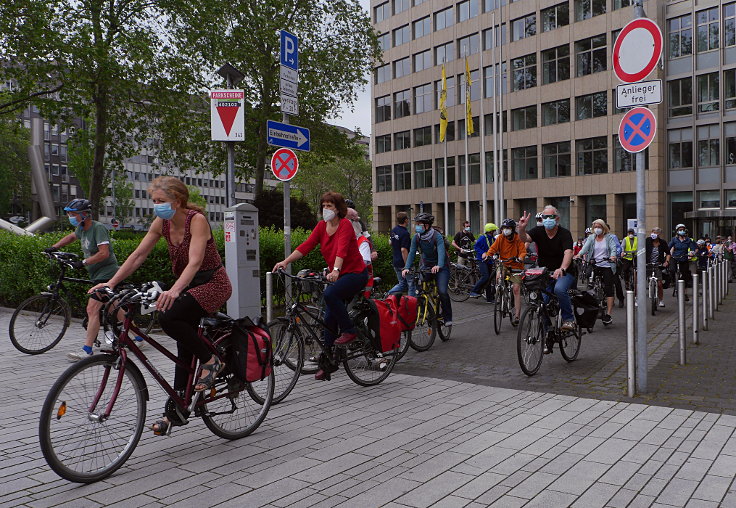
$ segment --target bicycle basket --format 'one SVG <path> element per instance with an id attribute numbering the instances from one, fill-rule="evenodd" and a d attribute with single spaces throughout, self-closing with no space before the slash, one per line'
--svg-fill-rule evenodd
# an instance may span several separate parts
<path id="1" fill-rule="evenodd" d="M 530 268 L 523 271 L 522 276 L 522 280 L 524 285 L 527 290 L 538 290 L 546 288 L 549 278 L 549 274 L 546 267 L 541 267 L 537 268 Z"/>
<path id="2" fill-rule="evenodd" d="M 296 282 L 298 290 L 301 295 L 310 295 L 311 299 L 318 300 L 320 297 L 322 289 L 321 281 L 319 273 L 309 269 L 302 269 L 296 275 L 301 279 Z"/>

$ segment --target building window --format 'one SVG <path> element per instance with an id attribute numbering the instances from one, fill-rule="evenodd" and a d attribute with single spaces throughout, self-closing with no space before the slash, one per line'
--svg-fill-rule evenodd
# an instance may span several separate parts
<path id="1" fill-rule="evenodd" d="M 454 42 L 450 42 L 445 44 L 435 47 L 435 65 L 441 65 L 444 63 L 454 60 L 455 56 L 454 49 Z"/>
<path id="2" fill-rule="evenodd" d="M 496 113 L 496 132 L 507 132 L 507 126 L 508 116 L 507 111 L 503 111 L 502 121 L 499 125 L 499 113 Z M 486 114 L 484 118 L 484 132 L 485 136 L 492 135 L 493 131 L 493 114 Z"/>
<path id="3" fill-rule="evenodd" d="M 495 64 L 495 80 L 494 77 L 494 67 L 490 66 L 484 68 L 484 98 L 494 97 L 496 87 L 499 80 L 498 76 L 499 70 L 499 65 Z M 506 79 L 502 79 L 503 89 L 503 94 L 509 93 Z M 503 78 L 505 78 L 507 71 L 507 66 L 504 62 L 503 69 Z M 493 86 L 495 82 L 496 86 Z"/>
<path id="4" fill-rule="evenodd" d="M 433 96 L 434 92 L 432 84 L 428 83 L 414 88 L 414 94 L 415 114 L 417 114 L 434 110 Z"/>
<path id="5" fill-rule="evenodd" d="M 603 34 L 575 42 L 576 61 L 576 74 L 578 77 L 606 70 L 607 59 L 606 36 Z"/>
<path id="6" fill-rule="evenodd" d="M 732 208 L 736 207 L 736 190 L 725 190 L 726 196 L 726 207 L 731 208 Z"/>
<path id="7" fill-rule="evenodd" d="M 731 3 L 723 6 L 723 15 L 724 47 L 727 47 L 736 45 L 736 3 Z"/>
<path id="8" fill-rule="evenodd" d="M 394 165 L 395 181 L 395 190 L 406 190 L 411 189 L 411 163 L 403 163 Z"/>
<path id="9" fill-rule="evenodd" d="M 606 217 L 606 195 L 592 195 L 585 197 L 585 224 L 591 224 L 593 220 L 600 218 Z"/>
<path id="10" fill-rule="evenodd" d="M 720 144 L 719 129 L 718 125 L 711 125 L 707 126 L 699 126 L 697 130 L 698 134 L 697 149 L 697 153 L 698 167 L 717 167 L 720 163 Z"/>
<path id="11" fill-rule="evenodd" d="M 480 46 L 479 35 L 476 33 L 463 38 L 457 40 L 458 54 L 458 58 L 463 58 L 470 55 L 475 54 L 479 52 Z"/>
<path id="12" fill-rule="evenodd" d="M 465 139 L 466 131 L 465 122 L 465 118 L 462 118 L 457 121 L 458 135 L 459 133 L 458 139 L 461 140 Z M 479 117 L 477 116 L 472 117 L 473 132 L 470 136 L 470 138 L 477 137 L 480 135 L 479 122 Z"/>
<path id="13" fill-rule="evenodd" d="M 537 110 L 536 105 L 515 109 L 511 111 L 512 129 L 514 131 L 522 130 L 537 127 Z"/>
<path id="14" fill-rule="evenodd" d="M 384 65 L 380 66 L 375 69 L 375 83 L 378 84 L 391 80 L 391 67 L 389 63 Z"/>
<path id="15" fill-rule="evenodd" d="M 376 136 L 376 153 L 382 153 L 391 151 L 391 134 L 386 134 L 388 135 Z"/>
<path id="16" fill-rule="evenodd" d="M 452 121 L 448 121 L 447 127 L 445 141 L 450 141 L 450 142 L 455 140 L 455 123 Z M 435 124 L 434 129 L 434 136 L 438 143 L 440 143 L 440 139 L 439 124 Z"/>
<path id="17" fill-rule="evenodd" d="M 430 126 L 414 129 L 414 146 L 418 147 L 432 144 L 432 134 Z"/>
<path id="18" fill-rule="evenodd" d="M 470 163 L 468 168 L 469 184 L 480 184 L 480 154 L 478 153 L 468 155 Z M 458 158 L 459 168 L 459 179 L 460 185 L 465 185 L 465 156 L 461 154 Z"/>
<path id="19" fill-rule="evenodd" d="M 698 92 L 698 112 L 702 113 L 718 111 L 719 107 L 719 74 L 717 72 L 697 76 Z"/>
<path id="20" fill-rule="evenodd" d="M 543 169 L 545 178 L 567 176 L 571 176 L 571 143 L 567 140 L 566 142 L 554 143 L 543 145 Z"/>
<path id="21" fill-rule="evenodd" d="M 471 101 L 475 101 L 480 99 L 481 93 L 480 71 L 477 69 L 471 71 L 471 82 L 470 89 Z M 460 89 L 462 92 L 460 95 L 460 104 L 465 104 L 465 73 L 459 75 L 458 78 L 460 85 Z"/>
<path id="22" fill-rule="evenodd" d="M 536 14 L 530 14 L 530 15 L 520 18 L 511 21 L 512 29 L 512 41 L 516 41 L 536 35 L 537 31 L 536 26 Z"/>
<path id="23" fill-rule="evenodd" d="M 427 188 L 432 188 L 432 160 L 414 161 L 414 168 L 415 176 L 414 174 L 415 187 L 416 189 Z"/>
<path id="24" fill-rule="evenodd" d="M 454 11 L 453 7 L 449 7 L 434 14 L 434 18 L 435 26 L 435 31 L 441 30 L 448 27 L 452 26 L 455 22 Z"/>
<path id="25" fill-rule="evenodd" d="M 575 20 L 580 21 L 594 17 L 606 13 L 606 0 L 574 0 L 575 10 Z"/>
<path id="26" fill-rule="evenodd" d="M 613 135 L 612 139 L 613 141 L 613 148 L 614 172 L 631 172 L 637 169 L 636 165 L 637 153 L 630 153 L 623 149 L 620 143 L 618 135 Z M 649 169 L 649 158 L 648 149 L 644 149 L 645 170 Z"/>
<path id="27" fill-rule="evenodd" d="M 538 174 L 537 153 L 537 146 L 529 146 L 527 147 L 515 148 L 511 150 L 511 154 L 512 166 L 514 174 L 514 180 L 536 179 Z"/>
<path id="28" fill-rule="evenodd" d="M 384 52 L 391 48 L 391 38 L 389 33 L 388 32 L 378 36 L 378 41 L 380 49 Z"/>
<path id="29" fill-rule="evenodd" d="M 408 116 L 411 114 L 411 97 L 409 89 L 394 93 L 394 119 L 396 119 Z"/>
<path id="30" fill-rule="evenodd" d="M 411 148 L 410 137 L 410 131 L 402 131 L 394 133 L 394 150 L 399 151 L 397 150 L 407 149 Z"/>
<path id="31" fill-rule="evenodd" d="M 432 61 L 432 57 L 431 50 L 425 50 L 425 51 L 418 53 L 413 56 L 414 62 L 414 72 L 418 72 L 433 66 Z"/>
<path id="32" fill-rule="evenodd" d="M 668 82 L 669 96 L 669 116 L 673 117 L 692 114 L 692 104 L 693 100 L 692 87 L 692 78 L 689 77 Z"/>
<path id="33" fill-rule="evenodd" d="M 387 121 L 391 120 L 391 101 L 390 96 L 386 95 L 381 97 L 376 98 L 376 109 L 375 113 L 376 123 Z"/>
<path id="34" fill-rule="evenodd" d="M 543 84 L 548 84 L 569 79 L 570 75 L 570 54 L 569 45 L 560 46 L 541 52 L 541 56 L 543 69 Z"/>
<path id="35" fill-rule="evenodd" d="M 431 20 L 429 15 L 425 17 L 413 22 L 413 33 L 414 39 L 417 39 L 427 35 L 431 32 Z"/>
<path id="36" fill-rule="evenodd" d="M 608 172 L 607 148 L 607 138 L 604 136 L 584 139 L 576 141 L 576 158 L 577 174 L 581 175 L 600 174 Z"/>
<path id="37" fill-rule="evenodd" d="M 374 17 L 375 23 L 381 22 L 387 19 L 391 16 L 390 11 L 390 6 L 388 1 L 384 3 L 379 5 L 374 8 Z"/>
<path id="38" fill-rule="evenodd" d="M 699 208 L 720 208 L 720 190 L 715 190 L 713 191 L 702 191 L 698 192 L 699 200 Z"/>
<path id="39" fill-rule="evenodd" d="M 416 6 L 420 5 L 426 1 L 428 0 L 413 0 L 413 5 Z"/>
<path id="40" fill-rule="evenodd" d="M 544 126 L 570 122 L 570 99 L 562 99 L 556 101 L 548 102 L 542 104 L 542 125 Z"/>
<path id="41" fill-rule="evenodd" d="M 395 48 L 406 43 L 410 42 L 411 38 L 411 34 L 409 25 L 408 24 L 393 30 L 393 44 Z"/>
<path id="42" fill-rule="evenodd" d="M 400 78 L 407 75 L 411 74 L 411 61 L 410 57 L 405 57 L 394 62 L 394 78 Z"/>
<path id="43" fill-rule="evenodd" d="M 513 90 L 516 91 L 531 88 L 536 86 L 536 54 L 533 53 L 528 55 L 511 60 L 511 66 L 513 74 Z"/>
<path id="44" fill-rule="evenodd" d="M 719 31 L 718 7 L 711 8 L 696 12 L 697 26 L 697 50 L 699 53 L 714 50 L 719 48 Z"/>
<path id="45" fill-rule="evenodd" d="M 507 39 L 507 32 L 506 25 L 507 24 L 503 23 L 500 30 L 496 29 L 494 38 L 494 29 L 490 28 L 483 31 L 483 49 L 488 50 L 497 47 L 506 43 Z"/>
<path id="46" fill-rule="evenodd" d="M 393 10 L 394 14 L 398 14 L 399 13 L 407 10 L 410 6 L 410 1 L 408 0 L 393 0 Z"/>
<path id="47" fill-rule="evenodd" d="M 576 119 L 581 120 L 599 117 L 607 115 L 607 94 L 605 91 L 576 97 Z"/>
<path id="48" fill-rule="evenodd" d="M 736 123 L 731 122 L 724 124 L 724 163 L 727 165 L 732 166 L 736 164 Z M 727 168 L 727 171 L 730 172 L 732 168 Z"/>
<path id="49" fill-rule="evenodd" d="M 613 0 L 612 3 L 612 10 L 617 10 L 626 7 L 635 5 L 634 4 L 634 0 Z"/>
<path id="50" fill-rule="evenodd" d="M 447 108 L 456 104 L 455 88 L 455 76 L 451 76 L 446 79 L 447 92 L 446 103 Z M 435 104 L 439 104 L 440 95 L 442 88 L 442 82 L 443 81 L 439 80 L 435 82 L 436 101 Z"/>
<path id="51" fill-rule="evenodd" d="M 736 69 L 728 69 L 724 71 L 724 108 L 725 110 L 736 108 Z"/>
<path id="52" fill-rule="evenodd" d="M 441 187 L 445 185 L 444 175 L 445 176 L 444 166 L 445 158 L 437 158 L 435 161 L 436 176 L 435 181 L 437 186 Z M 447 158 L 447 186 L 454 186 L 456 181 L 455 172 L 455 156 L 451 156 Z"/>
<path id="53" fill-rule="evenodd" d="M 692 54 L 692 16 L 689 14 L 668 20 L 669 57 L 672 59 Z"/>
<path id="54" fill-rule="evenodd" d="M 458 22 L 462 22 L 474 17 L 479 14 L 479 0 L 465 0 L 457 4 L 457 16 Z"/>
<path id="55" fill-rule="evenodd" d="M 672 169 L 693 168 L 693 152 L 692 129 L 679 129 L 677 130 L 672 130 L 668 132 L 668 168 Z"/>
<path id="56" fill-rule="evenodd" d="M 566 2 L 541 10 L 541 14 L 542 32 L 550 31 L 569 24 L 569 4 Z"/>

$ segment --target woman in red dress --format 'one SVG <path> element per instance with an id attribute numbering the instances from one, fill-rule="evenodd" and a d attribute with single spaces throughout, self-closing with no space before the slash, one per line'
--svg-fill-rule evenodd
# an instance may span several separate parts
<path id="1" fill-rule="evenodd" d="M 201 371 L 195 391 L 203 391 L 209 389 L 224 366 L 198 337 L 197 330 L 200 319 L 218 310 L 231 295 L 232 287 L 212 236 L 210 225 L 199 207 L 188 202 L 189 194 L 186 185 L 176 177 L 162 176 L 152 180 L 148 190 L 154 205 L 155 218 L 148 232 L 139 245 L 109 282 L 93 287 L 90 292 L 101 286 L 114 287 L 133 273 L 145 260 L 161 237 L 166 239 L 173 272 L 177 279 L 170 289 L 162 293 L 157 300 L 158 320 L 164 332 L 177 341 L 178 356 L 186 365 L 190 364 L 192 355 L 196 355 L 201 365 Z M 174 388 L 180 391 L 185 389 L 188 376 L 187 369 L 176 366 Z M 153 424 L 154 433 L 158 435 L 167 434 L 170 421 L 165 418 Z"/>

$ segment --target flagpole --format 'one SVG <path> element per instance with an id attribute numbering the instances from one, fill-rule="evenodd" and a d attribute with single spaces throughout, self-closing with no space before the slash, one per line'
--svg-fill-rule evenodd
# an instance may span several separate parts
<path id="1" fill-rule="evenodd" d="M 499 78 L 500 83 L 499 90 L 499 141 L 499 205 L 500 215 L 498 220 L 502 221 L 506 214 L 504 199 L 505 188 L 504 187 L 504 170 L 503 161 L 504 157 L 503 138 L 503 86 L 504 82 L 503 63 L 503 53 L 502 49 L 503 43 L 503 32 L 502 28 L 503 16 L 503 1 L 499 7 L 500 11 L 499 34 Z"/>
<path id="2" fill-rule="evenodd" d="M 465 214 L 465 220 L 470 222 L 469 195 L 469 156 L 468 152 L 469 148 L 469 130 L 468 121 L 472 122 L 472 118 L 468 119 L 467 111 L 468 107 L 468 102 L 470 98 L 469 94 L 468 79 L 467 73 L 465 73 L 465 91 L 464 89 L 465 97 L 465 141 L 464 145 L 465 147 L 465 163 L 464 167 L 465 179 L 465 207 L 466 205 Z M 467 66 L 467 56 L 466 47 L 463 45 L 463 53 L 465 56 Z"/>
<path id="3" fill-rule="evenodd" d="M 494 221 L 497 225 L 500 221 L 499 188 L 498 170 L 497 135 L 497 103 L 498 89 L 496 85 L 497 72 L 495 67 L 496 37 L 495 12 L 492 12 L 492 41 L 493 45 L 491 55 L 491 65 L 493 82 L 492 111 L 492 126 L 493 148 L 493 175 L 494 211 Z"/>
<path id="4" fill-rule="evenodd" d="M 446 132 L 445 131 L 444 144 L 444 165 L 443 169 L 444 175 L 443 181 L 444 203 L 444 221 L 445 235 L 450 234 L 448 202 L 448 153 Z M 443 57 L 442 67 L 444 71 L 445 60 Z M 443 77 L 443 87 L 446 85 Z M 442 119 L 439 123 L 442 124 Z"/>
<path id="5" fill-rule="evenodd" d="M 480 98 L 480 119 L 479 124 L 481 138 L 480 143 L 481 182 L 482 216 L 482 224 L 488 223 L 487 196 L 487 167 L 485 153 L 485 138 L 486 134 L 485 130 L 484 113 L 484 90 L 485 81 L 483 72 L 483 58 L 482 29 L 479 28 L 479 39 L 480 65 L 479 69 L 481 97 Z"/>

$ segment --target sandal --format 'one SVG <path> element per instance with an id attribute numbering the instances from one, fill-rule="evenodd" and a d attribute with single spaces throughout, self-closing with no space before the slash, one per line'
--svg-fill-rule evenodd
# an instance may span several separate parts
<path id="1" fill-rule="evenodd" d="M 205 376 L 198 379 L 194 389 L 195 392 L 201 392 L 211 388 L 214 383 L 215 379 L 224 368 L 225 364 L 215 357 L 215 361 L 211 364 L 204 364 L 201 366 L 201 370 L 207 370 L 208 374 Z"/>
<path id="2" fill-rule="evenodd" d="M 165 416 L 163 418 L 156 421 L 152 424 L 151 429 L 156 436 L 166 436 L 170 435 L 173 425 L 167 420 Z"/>

